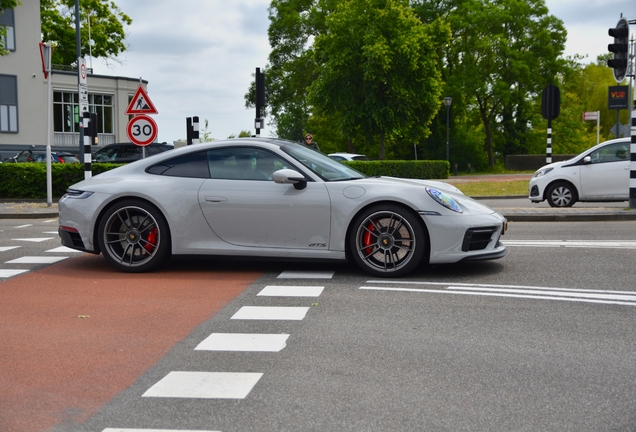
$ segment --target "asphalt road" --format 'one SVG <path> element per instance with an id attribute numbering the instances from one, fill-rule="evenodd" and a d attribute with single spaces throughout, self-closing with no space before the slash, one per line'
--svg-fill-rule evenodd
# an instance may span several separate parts
<path id="1" fill-rule="evenodd" d="M 256 431 L 371 430 L 545 430 L 582 431 L 633 430 L 636 423 L 636 384 L 632 381 L 636 363 L 635 267 L 636 222 L 511 222 L 505 240 L 510 254 L 498 261 L 427 267 L 405 278 L 377 280 L 348 265 L 271 263 L 204 260 L 173 260 L 158 273 L 126 275 L 111 270 L 100 256 L 72 256 L 53 265 L 39 265 L 0 284 L 0 344 L 3 348 L 0 402 L 0 430 L 73 432 L 139 430 Z M 269 351 L 223 347 L 217 339 L 225 334 L 235 341 L 246 335 L 269 335 L 277 341 Z M 1 221 L 0 247 L 23 238 L 38 238 L 47 225 L 37 223 L 21 238 L 21 221 Z M 45 240 L 28 250 L 29 255 L 55 254 Z M 231 296 L 223 301 L 213 299 L 220 292 Z M 9 300 L 18 298 L 23 302 L 9 307 Z"/>

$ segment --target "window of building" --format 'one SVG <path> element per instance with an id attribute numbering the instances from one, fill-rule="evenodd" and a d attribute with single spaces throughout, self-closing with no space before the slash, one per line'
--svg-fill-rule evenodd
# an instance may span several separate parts
<path id="1" fill-rule="evenodd" d="M 0 10 L 0 25 L 4 30 L 4 34 L 0 36 L 0 45 L 5 49 L 11 51 L 15 51 L 15 40 L 14 17 L 14 13 L 13 9 L 8 9 L 4 10 Z"/>
<path id="2" fill-rule="evenodd" d="M 9 75 L 0 75 L 0 132 L 9 132 L 18 133 L 18 111 L 17 107 L 18 103 L 17 94 L 17 77 Z"/>
<path id="3" fill-rule="evenodd" d="M 79 114 L 78 92 L 54 91 L 53 95 L 54 127 L 54 132 L 79 132 Z M 113 96 L 106 94 L 88 94 L 89 107 L 89 111 L 97 114 L 97 132 L 103 134 L 112 134 L 114 129 L 113 124 Z"/>

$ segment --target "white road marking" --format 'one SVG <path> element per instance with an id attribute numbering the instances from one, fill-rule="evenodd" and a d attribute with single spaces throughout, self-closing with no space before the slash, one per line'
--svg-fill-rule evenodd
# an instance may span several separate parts
<path id="1" fill-rule="evenodd" d="M 65 253 L 84 253 L 81 251 L 69 248 L 65 246 L 61 246 L 56 248 L 45 251 L 46 252 Z"/>
<path id="2" fill-rule="evenodd" d="M 636 241 L 606 240 L 592 241 L 570 240 L 505 240 L 501 242 L 507 246 L 545 247 L 553 247 L 557 248 L 561 247 L 570 248 L 601 248 L 636 249 Z"/>
<path id="3" fill-rule="evenodd" d="M 18 241 L 39 242 L 41 242 L 49 240 L 53 240 L 55 238 L 49 237 L 46 238 L 21 238 L 13 239 L 11 240 Z"/>
<path id="4" fill-rule="evenodd" d="M 5 247 L 0 247 L 0 252 L 2 252 L 18 248 L 21 246 L 3 246 Z"/>
<path id="5" fill-rule="evenodd" d="M 60 219 L 51 219 L 53 220 L 48 220 L 42 222 L 44 223 L 49 223 L 56 222 Z"/>
<path id="6" fill-rule="evenodd" d="M 145 392 L 142 397 L 188 398 L 213 399 L 244 399 L 264 374 L 258 373 L 201 372 L 193 372 L 173 371 Z"/>
<path id="7" fill-rule="evenodd" d="M 7 264 L 51 264 L 69 258 L 67 257 L 57 257 L 51 256 L 47 257 L 39 256 L 27 256 L 8 261 L 4 262 Z"/>
<path id="8" fill-rule="evenodd" d="M 333 278 L 335 271 L 284 271 L 276 278 L 281 279 L 329 279 Z"/>
<path id="9" fill-rule="evenodd" d="M 250 306 L 244 306 L 231 317 L 231 319 L 256 320 L 303 320 L 310 307 L 272 307 Z"/>
<path id="10" fill-rule="evenodd" d="M 30 271 L 28 270 L 0 270 L 0 278 L 7 278 L 12 277 L 19 274 L 24 273 Z"/>
<path id="11" fill-rule="evenodd" d="M 42 233 L 47 234 L 58 234 L 58 231 L 45 231 Z"/>
<path id="12" fill-rule="evenodd" d="M 120 428 L 106 428 L 101 432 L 219 432 L 221 431 L 203 430 L 184 430 L 180 429 L 178 430 L 170 429 L 142 429 Z"/>
<path id="13" fill-rule="evenodd" d="M 14 227 L 14 228 L 18 229 L 19 228 L 24 228 L 33 226 L 33 224 L 24 224 L 26 225 L 22 225 Z"/>
<path id="14" fill-rule="evenodd" d="M 267 286 L 256 295 L 258 296 L 270 296 L 293 297 L 319 297 L 324 289 L 324 286 Z"/>
<path id="15" fill-rule="evenodd" d="M 365 290 L 374 290 L 393 291 L 473 295 L 521 298 L 580 302 L 636 306 L 636 291 L 620 291 L 577 289 L 526 286 L 504 285 L 478 284 L 433 282 L 404 282 L 394 281 L 390 283 L 383 281 L 367 281 L 367 283 L 379 283 L 391 285 L 424 285 L 445 286 L 445 289 L 435 289 L 377 286 L 365 286 L 359 288 Z"/>
<path id="16" fill-rule="evenodd" d="M 285 348 L 287 339 L 290 334 L 258 334 L 236 333 L 213 333 L 198 345 L 194 350 L 211 351 L 234 351 L 257 352 L 278 352 Z"/>

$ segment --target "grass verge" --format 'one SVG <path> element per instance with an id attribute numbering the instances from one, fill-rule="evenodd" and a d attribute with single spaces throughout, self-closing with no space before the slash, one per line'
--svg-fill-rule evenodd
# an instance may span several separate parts
<path id="1" fill-rule="evenodd" d="M 528 181 L 524 180 L 516 180 L 514 181 L 480 182 L 470 182 L 454 183 L 453 185 L 462 191 L 465 195 L 473 197 L 478 196 L 491 196 L 528 195 Z"/>

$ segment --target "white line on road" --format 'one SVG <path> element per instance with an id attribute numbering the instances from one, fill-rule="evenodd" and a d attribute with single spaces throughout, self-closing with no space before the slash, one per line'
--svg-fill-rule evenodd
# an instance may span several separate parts
<path id="1" fill-rule="evenodd" d="M 636 306 L 636 292 L 628 291 L 588 290 L 561 288 L 535 287 L 507 285 L 500 285 L 430 282 L 404 282 L 394 281 L 392 285 L 404 284 L 445 286 L 447 289 L 434 289 L 378 286 L 364 286 L 359 288 L 365 290 L 372 290 L 452 294 L 521 298 L 568 301 Z M 367 283 L 382 283 L 386 285 L 386 281 L 367 281 Z"/>
<path id="2" fill-rule="evenodd" d="M 544 247 L 588 248 L 636 249 L 636 241 L 605 240 L 593 241 L 569 240 L 505 240 L 501 242 L 507 246 Z"/>

